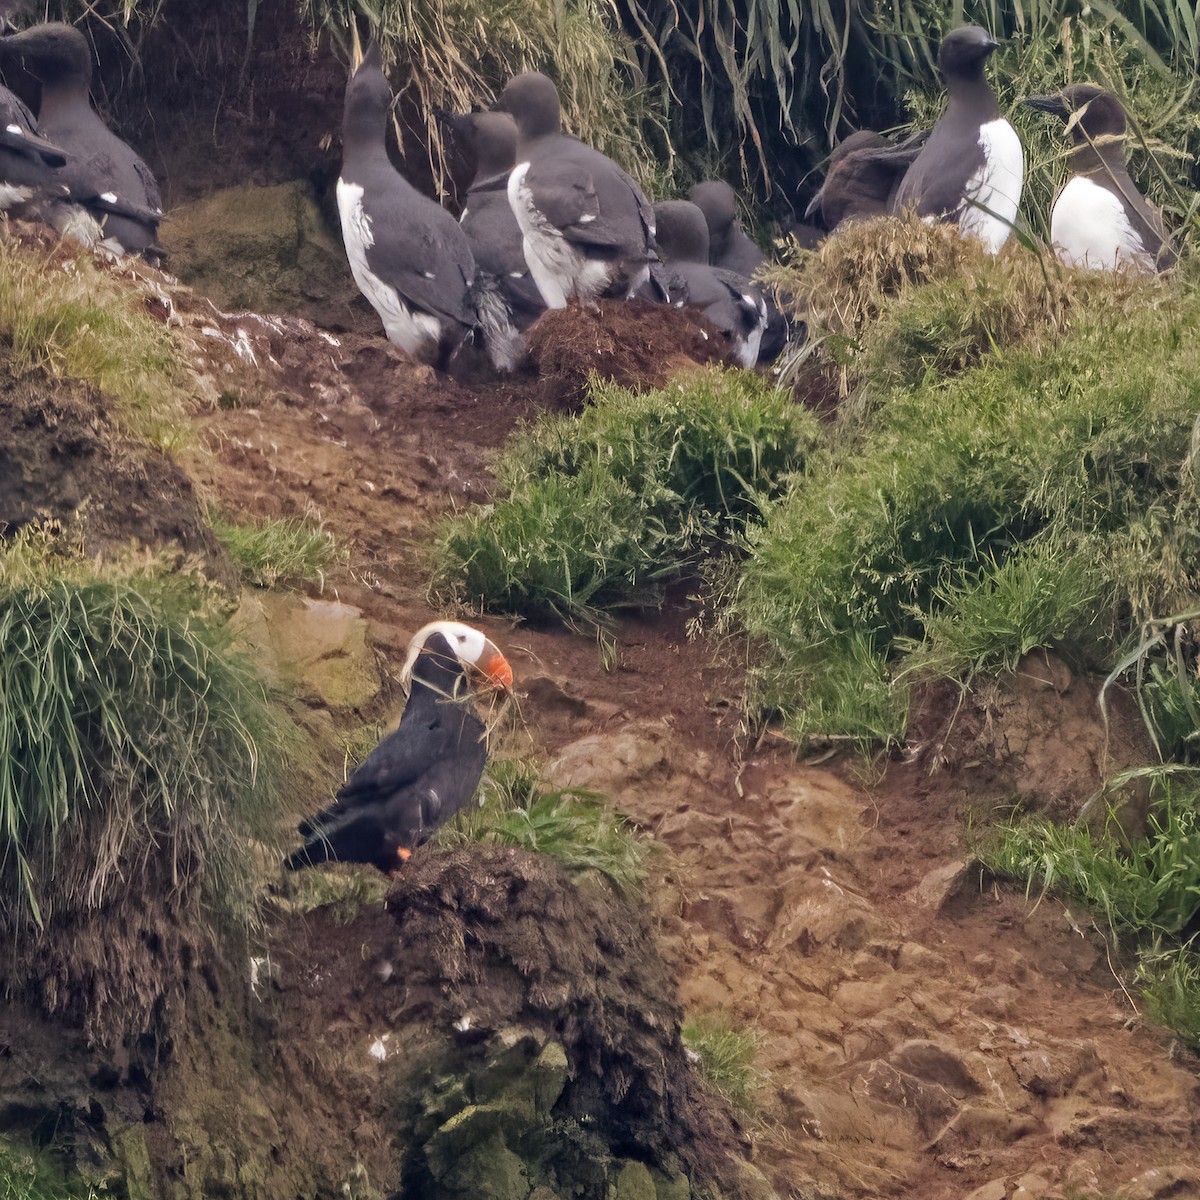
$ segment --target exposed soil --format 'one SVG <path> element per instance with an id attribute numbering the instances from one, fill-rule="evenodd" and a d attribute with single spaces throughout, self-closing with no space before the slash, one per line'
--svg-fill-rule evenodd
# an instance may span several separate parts
<path id="1" fill-rule="evenodd" d="M 1058 675 L 973 700 L 956 718 L 953 699 L 934 699 L 914 728 L 925 747 L 875 778 L 845 760 L 799 763 L 769 736 L 751 746 L 738 720 L 739 676 L 703 642 L 688 642 L 685 598 L 622 622 L 616 666 L 607 671 L 590 637 L 481 619 L 514 663 L 521 697 L 519 745 L 547 756 L 554 782 L 597 789 L 666 847 L 650 896 L 659 943 L 686 1010 L 724 1009 L 757 1030 L 763 1082 L 753 1158 L 783 1196 L 961 1199 L 980 1187 L 997 1200 L 1076 1194 L 1186 1195 L 1198 1140 L 1196 1063 L 1143 1024 L 1110 969 L 1105 943 L 1073 913 L 995 885 L 970 864 L 961 839 L 963 813 L 1022 795 L 1073 806 L 1138 747 L 1129 723 L 1105 740 L 1090 681 Z M 488 495 L 490 457 L 523 417 L 577 402 L 574 377 L 554 396 L 547 378 L 445 380 L 370 337 L 331 338 L 297 320 L 224 313 L 183 297 L 176 305 L 198 360 L 206 406 L 186 468 L 203 497 L 244 515 L 319 514 L 352 554 L 326 581 L 325 595 L 361 609 L 384 671 L 396 673 L 411 632 L 431 618 L 423 553 L 432 517 Z M 261 1113 L 265 1173 L 302 1143 L 348 1137 L 359 1162 L 385 1174 L 395 1168 L 377 1119 L 380 1092 L 373 1062 L 346 1067 L 366 1031 L 402 1029 L 403 1004 L 373 969 L 382 951 L 427 955 L 414 974 L 432 1012 L 482 1011 L 538 1020 L 537 982 L 569 948 L 550 939 L 525 963 L 496 919 L 499 892 L 471 851 L 427 851 L 391 896 L 392 914 L 368 913 L 336 931 L 325 912 L 274 927 L 271 956 L 282 964 L 264 1013 L 276 1019 L 255 1069 L 288 1080 L 313 1117 L 307 1132 L 279 1114 Z M 604 1097 L 611 1062 L 582 1017 L 591 1002 L 583 988 L 573 1025 L 559 1027 Z M 642 1077 L 647 1095 L 660 1097 L 660 1130 L 686 1128 L 687 1097 L 668 1100 L 671 1058 Z M 596 980 L 621 959 L 622 948 L 590 934 L 569 950 Z M 220 1145 L 231 1119 L 214 1087 L 194 1135 Z M 346 730 L 391 716 L 388 695 L 333 717 Z M 635 1021 L 668 1020 L 658 967 L 643 980 L 659 1008 L 642 1008 Z M 525 896 L 538 912 L 556 903 L 553 883 L 544 877 Z M 476 986 L 476 954 L 499 966 L 495 991 Z M 459 943 L 435 951 L 437 932 L 460 929 Z M 591 928 L 567 906 L 557 912 L 566 927 Z M 658 346 L 661 361 L 681 352 L 679 343 Z"/>

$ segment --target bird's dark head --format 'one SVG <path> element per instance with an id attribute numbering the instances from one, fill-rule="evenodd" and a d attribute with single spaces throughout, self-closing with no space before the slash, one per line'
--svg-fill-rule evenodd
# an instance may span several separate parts
<path id="1" fill-rule="evenodd" d="M 540 72 L 528 72 L 511 78 L 493 106 L 495 110 L 510 113 L 523 140 L 561 132 L 561 107 L 557 88 L 553 81 Z"/>
<path id="2" fill-rule="evenodd" d="M 437 621 L 424 626 L 411 640 L 401 674 L 402 682 L 414 677 L 453 694 L 455 681 L 470 674 L 481 686 L 511 691 L 513 680 L 512 668 L 503 654 L 482 632 L 464 623 L 452 621 Z M 451 687 L 444 687 L 449 680 Z"/>
<path id="3" fill-rule="evenodd" d="M 83 32 L 73 26 L 57 21 L 34 26 L 20 33 L 0 38 L 0 67 L 9 62 L 18 64 L 43 85 L 75 84 L 87 88 L 92 80 L 93 62 L 91 48 Z"/>
<path id="4" fill-rule="evenodd" d="M 982 79 L 985 61 L 998 49 L 998 44 L 984 28 L 977 26 L 964 26 L 953 30 L 944 37 L 939 52 L 939 69 L 948 83 L 955 79 Z"/>
<path id="5" fill-rule="evenodd" d="M 689 200 L 700 209 L 707 223 L 711 237 L 717 237 L 730 229 L 736 217 L 736 192 L 727 182 L 720 180 L 707 180 L 695 185 L 689 193 Z"/>
<path id="6" fill-rule="evenodd" d="M 1065 122 L 1073 140 L 1077 145 L 1096 141 L 1106 137 L 1122 137 L 1126 130 L 1127 122 L 1124 108 L 1115 96 L 1095 85 L 1084 83 L 1070 86 L 1055 94 L 1027 98 L 1022 102 L 1035 110 L 1056 116 Z"/>
<path id="7" fill-rule="evenodd" d="M 516 125 L 511 115 L 505 112 L 491 111 L 451 116 L 450 122 L 456 137 L 475 159 L 476 179 L 488 179 L 510 171 L 515 166 L 518 137 Z"/>
<path id="8" fill-rule="evenodd" d="M 393 99 L 391 88 L 383 69 L 379 43 L 374 39 L 369 43 L 365 52 L 361 51 L 355 33 L 351 66 L 344 99 L 343 140 L 347 142 L 368 139 L 373 142 L 380 142 Z"/>
<path id="9" fill-rule="evenodd" d="M 655 204 L 655 237 L 665 262 L 709 262 L 709 230 L 704 214 L 696 204 L 686 200 L 673 200 Z"/>

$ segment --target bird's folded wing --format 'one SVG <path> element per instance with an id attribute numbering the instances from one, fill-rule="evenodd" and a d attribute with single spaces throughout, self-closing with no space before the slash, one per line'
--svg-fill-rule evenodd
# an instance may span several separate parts
<path id="1" fill-rule="evenodd" d="M 548 223 L 562 232 L 569 241 L 601 249 L 618 250 L 628 242 L 628 233 L 603 212 L 593 172 L 568 160 L 564 161 L 541 161 L 530 167 L 523 180 L 530 191 L 533 207 L 544 216 Z"/>
<path id="2" fill-rule="evenodd" d="M 475 275 L 475 265 L 466 237 L 447 213 L 448 227 L 436 228 L 421 220 L 406 221 L 403 214 L 393 210 L 372 211 L 371 216 L 375 239 L 367 254 L 371 271 L 395 290 L 409 304 L 423 311 L 470 325 L 476 323 L 476 316 L 468 298 L 468 291 Z"/>
<path id="3" fill-rule="evenodd" d="M 15 121 L 0 128 L 0 145 L 35 162 L 41 162 L 53 167 L 60 167 L 67 162 L 68 156 L 66 151 Z"/>

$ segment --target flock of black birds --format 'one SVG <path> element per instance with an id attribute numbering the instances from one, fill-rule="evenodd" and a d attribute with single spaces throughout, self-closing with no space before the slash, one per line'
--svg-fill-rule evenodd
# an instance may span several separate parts
<path id="1" fill-rule="evenodd" d="M 523 333 L 545 309 L 619 296 L 699 309 L 729 339 L 735 358 L 746 367 L 773 360 L 790 336 L 789 324 L 752 279 L 766 257 L 737 221 L 737 195 L 724 181 L 705 181 L 688 198 L 651 204 L 635 181 L 612 160 L 562 131 L 558 90 L 545 74 L 525 73 L 510 79 L 491 111 L 442 116 L 475 160 L 475 173 L 460 220 L 410 185 L 389 159 L 386 134 L 394 100 L 376 42 L 363 55 L 356 37 L 343 115 L 343 162 L 336 192 L 345 248 L 354 279 L 379 314 L 389 339 L 414 356 L 445 366 L 469 337 L 479 337 L 496 369 L 511 370 L 523 356 Z M 285 863 L 291 870 L 331 860 L 366 862 L 391 871 L 473 798 L 487 758 L 486 731 L 471 702 L 473 682 L 509 691 L 514 677 L 505 656 L 477 629 L 440 620 L 413 637 L 404 671 L 412 687 L 400 725 L 356 769 L 330 806 L 299 826 L 306 843 Z M 84 33 L 64 23 L 45 23 L 0 38 L 0 74 L 18 66 L 41 86 L 37 116 L 11 91 L 0 86 L 0 212 L 41 222 L 85 244 L 159 261 L 160 191 L 143 159 L 105 125 L 91 104 L 92 52 Z M 969 25 L 946 34 L 938 58 L 949 99 L 933 129 L 895 143 L 866 130 L 846 138 L 831 155 L 824 183 L 807 212 L 824 232 L 881 214 L 911 212 L 930 221 L 952 222 L 996 254 L 1017 222 L 1025 166 L 1021 142 L 999 107 L 983 71 L 997 44 L 984 29 Z M 1160 215 L 1136 190 L 1124 161 L 1125 112 L 1116 97 L 1087 83 L 1024 102 L 1065 121 L 1073 143 L 1071 177 L 1054 202 L 1050 230 L 1057 255 L 1068 265 L 1105 270 L 1158 271 L 1174 261 Z"/>

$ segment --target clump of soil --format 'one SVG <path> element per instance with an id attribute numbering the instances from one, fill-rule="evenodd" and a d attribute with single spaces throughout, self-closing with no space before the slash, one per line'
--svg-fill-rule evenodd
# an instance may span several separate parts
<path id="1" fill-rule="evenodd" d="M 697 1080 L 686 1056 L 673 980 L 645 916 L 606 887 L 574 888 L 552 860 L 513 849 L 471 848 L 416 857 L 387 900 L 398 927 L 394 979 L 407 992 L 402 1017 L 435 1028 L 466 1027 L 484 1034 L 513 1026 L 536 1031 L 561 1045 L 567 1058 L 567 1082 L 552 1114 L 601 1132 L 611 1154 L 660 1162 L 680 1154 L 690 1171 L 705 1177 L 724 1175 L 731 1155 L 744 1148 L 738 1126 Z"/>
<path id="2" fill-rule="evenodd" d="M 594 375 L 626 387 L 654 388 L 663 386 L 674 374 L 711 363 L 730 363 L 729 342 L 700 314 L 644 301 L 601 301 L 595 308 L 573 304 L 564 309 L 546 311 L 526 333 L 529 355 L 543 381 L 546 402 L 566 408 L 579 408 L 586 402 L 588 379 Z"/>
<path id="3" fill-rule="evenodd" d="M 110 551 L 135 541 L 153 548 L 175 546 L 186 555 L 200 557 L 211 577 L 230 585 L 236 578 L 223 550 L 205 521 L 190 479 L 170 456 L 127 437 L 112 418 L 107 399 L 97 388 L 72 380 L 52 379 L 37 370 L 18 378 L 0 374 L 0 531 L 13 532 L 29 524 L 50 519 L 77 530 L 88 555 Z"/>

